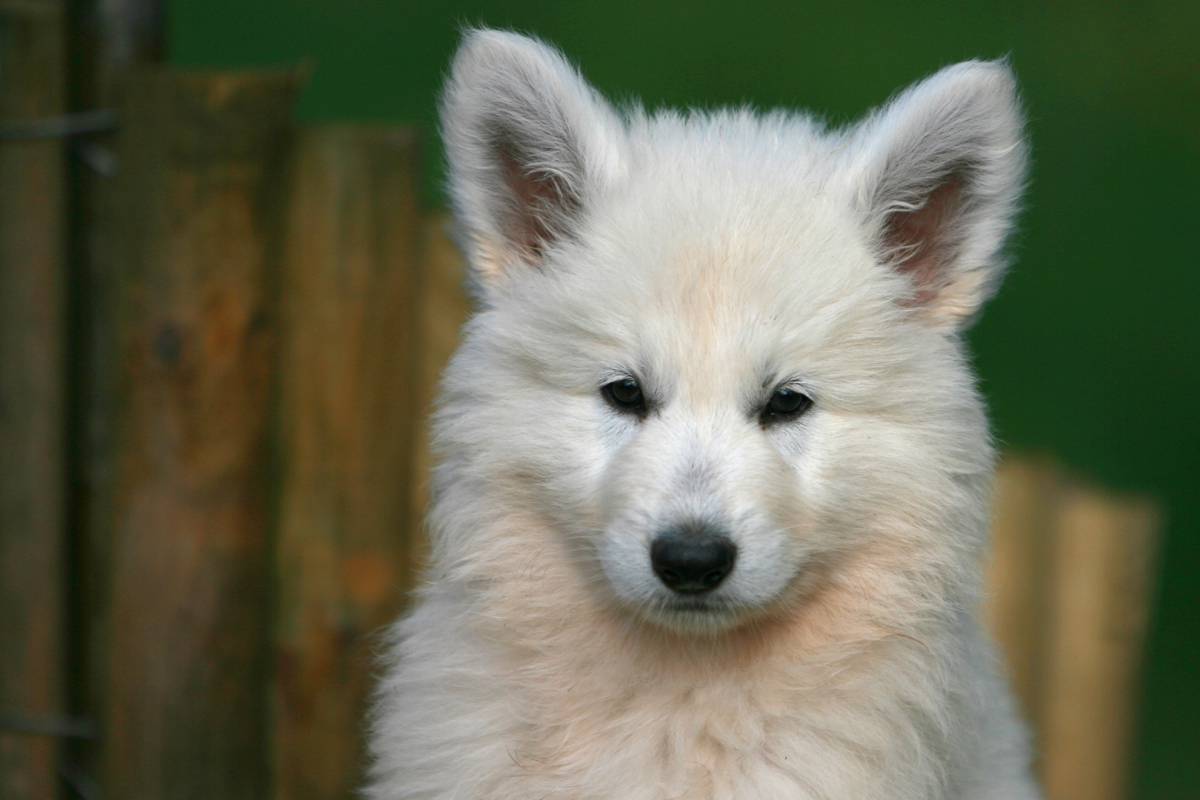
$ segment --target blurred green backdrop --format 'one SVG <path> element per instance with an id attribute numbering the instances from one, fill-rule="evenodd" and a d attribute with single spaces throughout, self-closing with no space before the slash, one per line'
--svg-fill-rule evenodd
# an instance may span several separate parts
<path id="1" fill-rule="evenodd" d="M 408 120 L 428 131 L 429 203 L 440 203 L 441 155 L 436 141 L 435 106 L 438 85 L 463 24 L 515 27 L 559 44 L 595 84 L 612 97 L 639 96 L 648 104 L 804 106 L 837 121 L 848 121 L 911 81 L 955 60 L 1010 54 L 1021 79 L 1031 121 L 1035 165 L 1014 271 L 972 338 L 1000 440 L 1007 447 L 1054 452 L 1072 468 L 1112 487 L 1153 493 L 1167 506 L 1168 530 L 1146 682 L 1136 797 L 1146 800 L 1193 800 L 1200 796 L 1200 605 L 1195 588 L 1200 569 L 1200 327 L 1200 263 L 1196 242 L 1200 218 L 1200 3 L 988 2 L 913 4 L 887 2 L 802 4 L 772 0 L 746 0 L 740 3 L 511 0 L 500 2 L 365 0 L 170 0 L 170 60 L 181 66 L 274 65 L 308 59 L 317 67 L 298 112 L 307 119 Z"/>

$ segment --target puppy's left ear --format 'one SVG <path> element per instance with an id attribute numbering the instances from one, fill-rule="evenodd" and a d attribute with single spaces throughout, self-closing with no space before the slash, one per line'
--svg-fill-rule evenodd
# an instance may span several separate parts
<path id="1" fill-rule="evenodd" d="M 910 279 L 913 291 L 905 303 L 919 307 L 925 317 L 937 326 L 951 331 L 965 328 L 998 287 L 1005 265 L 1003 246 L 1012 226 L 1026 174 L 1027 152 L 1014 76 L 1007 63 L 971 61 L 954 65 L 911 87 L 860 125 L 852 135 L 850 154 L 855 199 L 881 261 Z"/>
<path id="2" fill-rule="evenodd" d="M 454 59 L 442 101 L 442 130 L 447 149 L 451 195 L 464 233 L 473 278 L 486 292 L 528 267 L 541 267 L 554 247 L 572 237 L 591 203 L 623 173 L 625 134 L 623 122 L 609 104 L 587 84 L 559 52 L 537 40 L 505 31 L 469 30 Z"/>

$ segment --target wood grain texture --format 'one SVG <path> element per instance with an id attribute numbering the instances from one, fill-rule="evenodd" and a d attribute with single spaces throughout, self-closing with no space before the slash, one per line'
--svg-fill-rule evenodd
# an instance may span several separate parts
<path id="1" fill-rule="evenodd" d="M 363 735 L 377 634 L 398 614 L 411 580 L 410 483 L 418 401 L 413 390 L 417 355 L 416 328 L 421 269 L 418 258 L 422 220 L 417 206 L 418 150 L 411 130 L 355 126 L 317 126 L 300 131 L 293 162 L 284 277 L 280 289 L 284 323 L 280 367 L 280 464 L 274 731 L 274 795 L 280 798 L 349 798 L 363 778 Z"/>
<path id="2" fill-rule="evenodd" d="M 63 619 L 65 458 L 64 419 L 65 273 L 63 251 L 65 232 L 64 148 L 59 140 L 23 141 L 0 140 L 0 528 L 0 712 L 35 719 L 65 712 Z M 63 5 L 56 0 L 0 3 L 0 125 L 44 119 L 65 112 Z M 56 797 L 58 741 L 0 730 L 0 797 L 20 800 Z"/>
<path id="3" fill-rule="evenodd" d="M 278 275 L 278 245 L 283 169 L 297 80 L 289 73 L 179 75 L 153 70 L 132 75 L 122 86 L 117 196 L 118 302 L 120 361 L 112 565 L 111 625 L 103 725 L 105 795 L 114 798 L 263 798 L 269 789 L 267 729 L 270 606 L 270 412 L 278 328 L 274 296 Z"/>
<path id="4" fill-rule="evenodd" d="M 119 361 L 116 307 L 120 249 L 114 237 L 120 213 L 113 202 L 116 132 L 106 131 L 72 140 L 73 158 L 69 160 L 70 224 L 68 251 L 71 275 L 70 298 L 71 333 L 69 435 L 72 450 L 69 499 L 71 564 L 68 609 L 71 631 L 69 688 L 73 713 L 92 720 L 101 717 L 108 636 L 109 548 L 112 537 Z M 163 0 L 85 0 L 74 5 L 67 21 L 71 52 L 68 99 L 73 113 L 113 108 L 119 75 L 137 67 L 158 63 L 163 57 Z M 86 775 L 99 773 L 99 740 L 72 741 L 69 756 Z"/>

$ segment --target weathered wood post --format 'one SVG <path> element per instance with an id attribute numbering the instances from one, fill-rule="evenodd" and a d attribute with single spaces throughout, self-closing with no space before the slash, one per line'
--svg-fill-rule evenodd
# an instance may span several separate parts
<path id="1" fill-rule="evenodd" d="M 1046 621 L 1049 611 L 1049 588 L 1053 581 L 1052 562 L 1056 506 L 1064 479 L 1053 464 L 1046 460 L 1012 458 L 1004 461 L 997 472 L 990 556 L 987 565 L 988 606 L 987 617 L 990 628 L 1002 650 L 1008 677 L 1024 714 L 1035 729 L 1040 727 L 1041 689 L 1044 679 Z"/>
<path id="2" fill-rule="evenodd" d="M 115 307 L 119 261 L 113 246 L 118 211 L 111 199 L 117 165 L 114 156 L 116 118 L 112 111 L 119 77 L 136 67 L 159 63 L 164 57 L 164 0 L 77 0 L 69 4 L 67 23 L 69 48 L 68 102 L 71 112 L 92 120 L 108 118 L 108 124 L 90 126 L 87 134 L 70 140 L 68 166 L 70 228 L 68 236 L 70 343 L 68 434 L 70 450 L 68 512 L 68 702 L 73 713 L 87 720 L 99 719 L 102 709 L 108 633 L 108 558 L 112 532 L 117 385 L 119 370 Z M 98 771 L 100 740 L 74 740 L 66 755 L 69 767 L 91 781 Z"/>
<path id="3" fill-rule="evenodd" d="M 429 498 L 432 465 L 430 420 L 441 374 L 459 344 L 460 331 L 470 312 L 470 301 L 466 289 L 466 267 L 462 254 L 451 239 L 451 220 L 448 215 L 440 214 L 427 219 L 424 235 L 423 277 L 417 315 L 419 349 L 416 386 L 418 431 L 413 454 L 413 479 L 411 485 L 411 511 L 409 529 L 415 532 L 411 557 L 414 570 L 419 569 L 426 558 L 428 543 L 423 529 Z"/>
<path id="4" fill-rule="evenodd" d="M 410 576 L 409 550 L 415 533 L 408 526 L 413 444 L 418 405 L 414 390 L 421 220 L 416 194 L 418 172 L 417 147 L 411 130 L 328 124 L 301 130 L 294 153 L 283 276 L 279 289 L 283 314 L 279 406 L 279 486 L 275 633 L 274 750 L 275 797 L 292 799 L 350 797 L 362 781 L 364 718 L 378 632 L 398 613 Z"/>
<path id="5" fill-rule="evenodd" d="M 1127 796 L 1132 765 L 1145 634 L 1151 610 L 1161 515 L 1155 503 L 1145 498 L 1114 495 L 1073 479 L 1044 459 L 1007 458 L 998 472 L 995 502 L 994 544 L 988 568 L 987 617 L 1005 658 L 1005 666 L 1031 726 L 1038 773 L 1050 800 L 1119 800 Z"/>
<path id="6" fill-rule="evenodd" d="M 103 726 L 105 794 L 112 798 L 263 798 L 269 786 L 268 699 L 271 554 L 270 415 L 278 326 L 275 299 L 285 160 L 297 77 L 290 73 L 181 75 L 150 71 L 130 76 L 121 93 L 115 228 L 119 282 L 117 306 L 120 358 L 109 647 Z"/>
<path id="7" fill-rule="evenodd" d="M 1057 514 L 1053 555 L 1057 576 L 1050 591 L 1042 723 L 1043 776 L 1048 799 L 1054 800 L 1124 800 L 1130 789 L 1142 665 L 1156 570 L 1160 516 L 1155 504 L 1144 499 L 1106 495 L 1075 485 L 1064 490 Z"/>
<path id="8" fill-rule="evenodd" d="M 61 0 L 0 0 L 0 126 L 6 133 L 0 140 L 0 796 L 16 800 L 52 798 L 58 789 L 56 738 L 34 731 L 65 711 L 63 618 L 65 462 L 65 274 L 63 252 L 65 235 L 64 148 L 60 137 L 38 138 L 34 132 L 20 133 L 64 113 L 64 26 Z"/>

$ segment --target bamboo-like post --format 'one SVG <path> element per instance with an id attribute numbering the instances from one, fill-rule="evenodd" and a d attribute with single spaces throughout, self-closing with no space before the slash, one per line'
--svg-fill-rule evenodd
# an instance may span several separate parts
<path id="1" fill-rule="evenodd" d="M 417 572 L 426 559 L 428 545 L 424 524 L 429 498 L 432 463 L 430 435 L 430 419 L 441 375 L 459 342 L 460 330 L 469 315 L 470 303 L 466 288 L 465 264 L 461 253 L 451 239 L 451 221 L 448 216 L 436 215 L 426 223 L 423 257 L 424 271 L 418 314 L 419 361 L 414 393 L 418 401 L 418 431 L 414 452 L 410 530 L 415 531 L 411 560 Z"/>
<path id="2" fill-rule="evenodd" d="M 65 711 L 63 634 L 65 451 L 64 343 L 65 339 L 63 243 L 65 234 L 64 154 L 62 140 L 6 137 L 0 140 L 0 796 L 16 800 L 52 798 L 58 790 L 56 739 L 33 731 Z M 61 115 L 65 111 L 63 23 L 61 0 L 0 0 L 0 126 L 9 131 Z"/>
<path id="3" fill-rule="evenodd" d="M 1003 461 L 997 473 L 993 504 L 992 546 L 987 565 L 987 622 L 1003 653 L 1005 669 L 1025 715 L 1035 728 L 1040 725 L 1040 693 L 1046 649 L 1045 634 L 1049 584 L 1051 579 L 1056 504 L 1062 480 L 1056 468 L 1046 460 L 1013 458 Z"/>
<path id="4" fill-rule="evenodd" d="M 273 299 L 278 277 L 278 239 L 283 177 L 296 79 L 291 73 L 181 75 L 150 71 L 134 75 L 123 85 L 115 196 L 120 360 L 110 627 L 102 775 L 107 798 L 263 798 L 269 789 L 267 730 L 270 599 L 270 410 L 278 325 Z"/>
<path id="5" fill-rule="evenodd" d="M 1049 593 L 1046 677 L 1042 688 L 1043 776 L 1049 800 L 1123 800 L 1128 794 L 1146 629 L 1150 612 L 1160 518 L 1153 503 L 1140 499 L 1107 496 L 1078 486 L 1064 492 L 1057 514 L 1054 547 L 1055 580 Z"/>
<path id="6" fill-rule="evenodd" d="M 417 401 L 413 391 L 416 356 L 416 306 L 419 295 L 421 218 L 417 202 L 418 159 L 414 134 L 405 128 L 324 125 L 301 130 L 295 147 L 281 299 L 284 321 L 280 365 L 280 464 L 274 729 L 275 797 L 286 798 L 350 798 L 363 779 L 363 730 L 378 632 L 398 614 L 412 573 L 408 555 L 414 533 L 407 525 Z"/>

